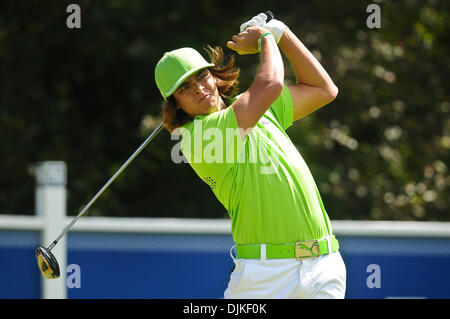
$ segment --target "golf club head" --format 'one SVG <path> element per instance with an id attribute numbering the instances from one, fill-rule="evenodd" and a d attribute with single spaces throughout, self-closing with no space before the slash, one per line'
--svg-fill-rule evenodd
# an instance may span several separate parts
<path id="1" fill-rule="evenodd" d="M 58 263 L 55 257 L 51 252 L 51 251 L 46 248 L 42 246 L 38 246 L 35 251 L 37 263 L 40 270 L 43 276 L 47 279 L 54 279 L 60 277 L 60 271 Z"/>

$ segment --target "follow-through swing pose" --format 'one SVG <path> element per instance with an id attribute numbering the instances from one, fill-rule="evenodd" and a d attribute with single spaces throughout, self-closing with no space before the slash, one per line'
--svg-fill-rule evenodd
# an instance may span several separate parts
<path id="1" fill-rule="evenodd" d="M 259 66 L 253 81 L 248 90 L 237 95 L 239 70 L 234 66 L 234 59 L 225 65 L 222 49 L 208 47 L 209 63 L 194 49 L 184 48 L 165 53 L 156 66 L 155 77 L 159 89 L 166 102 L 163 108 L 163 124 L 171 132 L 182 134 L 181 150 L 198 176 L 204 180 L 227 210 L 232 222 L 232 234 L 236 245 L 231 252 L 235 265 L 224 298 L 345 298 L 346 269 L 338 249 L 339 245 L 332 231 L 331 223 L 310 170 L 285 131 L 293 123 L 332 101 L 338 93 L 338 89 L 320 63 L 283 22 L 273 19 L 267 23 L 265 14 L 260 14 L 241 26 L 241 32 L 233 36 L 226 46 L 240 54 L 259 54 Z M 286 56 L 296 75 L 297 84 L 284 86 L 284 68 L 281 52 Z M 205 150 L 211 147 L 215 142 L 214 151 L 207 159 Z"/>

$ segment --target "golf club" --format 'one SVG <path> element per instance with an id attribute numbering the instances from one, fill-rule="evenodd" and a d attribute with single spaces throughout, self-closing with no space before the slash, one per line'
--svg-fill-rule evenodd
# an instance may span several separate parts
<path id="1" fill-rule="evenodd" d="M 89 208 L 101 195 L 109 186 L 122 172 L 129 164 L 163 128 L 162 122 L 156 128 L 149 136 L 130 157 L 108 181 L 90 201 L 80 212 L 51 244 L 47 249 L 43 246 L 37 246 L 35 250 L 36 259 L 40 270 L 45 279 L 54 279 L 60 277 L 60 269 L 56 257 L 50 252 L 53 248 L 66 233 L 86 212 Z M 267 17 L 267 22 L 268 22 L 275 17 L 271 11 L 266 11 L 265 13 Z"/>
<path id="2" fill-rule="evenodd" d="M 36 259 L 40 270 L 45 279 L 51 279 L 58 278 L 60 275 L 60 269 L 56 258 L 51 252 L 51 250 L 66 233 L 86 212 L 89 208 L 101 195 L 109 186 L 122 172 L 130 163 L 148 144 L 163 128 L 163 124 L 159 123 L 155 129 L 139 147 L 117 171 L 98 192 L 90 201 L 62 232 L 51 244 L 49 247 L 37 246 L 35 250 Z"/>

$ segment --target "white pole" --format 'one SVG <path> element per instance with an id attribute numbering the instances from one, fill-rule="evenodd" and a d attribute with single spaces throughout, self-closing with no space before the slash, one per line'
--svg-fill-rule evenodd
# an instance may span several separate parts
<path id="1" fill-rule="evenodd" d="M 56 238 L 64 227 L 66 212 L 66 193 L 67 171 L 65 162 L 57 161 L 48 161 L 38 163 L 36 174 L 36 212 L 39 217 L 43 219 L 44 223 L 41 235 L 41 244 L 46 247 Z M 58 262 L 60 269 L 60 277 L 56 279 L 45 279 L 41 276 L 41 285 L 42 289 L 41 294 L 42 298 L 47 299 L 67 299 L 66 275 L 67 257 L 66 239 L 62 238 L 56 246 L 51 250 Z"/>

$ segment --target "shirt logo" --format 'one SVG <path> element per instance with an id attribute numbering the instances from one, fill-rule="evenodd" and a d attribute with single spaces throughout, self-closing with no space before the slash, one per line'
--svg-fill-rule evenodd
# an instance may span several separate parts
<path id="1" fill-rule="evenodd" d="M 211 188 L 212 189 L 216 189 L 216 182 L 210 177 L 206 177 L 202 179 L 206 182 L 204 183 L 207 183 Z"/>

